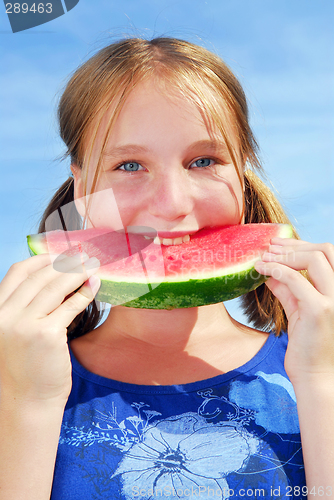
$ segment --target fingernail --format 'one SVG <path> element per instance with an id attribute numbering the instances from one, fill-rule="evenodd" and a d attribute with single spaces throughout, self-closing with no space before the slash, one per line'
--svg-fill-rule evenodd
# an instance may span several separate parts
<path id="1" fill-rule="evenodd" d="M 290 239 L 292 238 L 287 238 L 273 237 L 271 240 L 271 242 L 275 242 L 279 244 L 281 244 L 285 241 Z"/>
<path id="2" fill-rule="evenodd" d="M 57 259 L 58 261 L 61 260 L 62 260 L 67 257 L 67 255 L 62 253 L 63 254 L 50 254 L 50 256 L 53 261 Z"/>
<path id="3" fill-rule="evenodd" d="M 75 253 L 77 254 L 70 255 L 66 252 L 63 252 L 63 253 L 56 255 L 55 253 L 54 255 L 57 261 L 59 261 L 65 259 L 75 259 L 75 261 L 79 260 L 79 261 L 83 262 L 89 259 L 89 255 L 84 252 L 80 253 L 81 252 Z"/>
<path id="4" fill-rule="evenodd" d="M 281 251 L 279 252 L 283 251 L 283 247 L 279 245 L 271 244 L 270 245 L 270 251 Z"/>
<path id="5" fill-rule="evenodd" d="M 100 262 L 96 257 L 92 257 L 84 263 L 85 270 L 86 269 L 90 269 L 98 268 L 100 266 Z"/>
<path id="6" fill-rule="evenodd" d="M 273 254 L 272 254 L 269 252 L 264 252 L 262 256 L 262 259 L 266 259 L 267 257 L 267 259 L 271 258 Z"/>
<path id="7" fill-rule="evenodd" d="M 87 261 L 88 261 L 89 257 L 89 255 L 84 252 L 80 252 L 76 254 L 75 257 L 77 257 L 81 258 L 84 262 Z"/>
<path id="8" fill-rule="evenodd" d="M 88 280 L 87 282 L 91 289 L 94 294 L 99 290 L 100 286 L 101 283 L 99 278 L 95 275 L 92 275 Z"/>

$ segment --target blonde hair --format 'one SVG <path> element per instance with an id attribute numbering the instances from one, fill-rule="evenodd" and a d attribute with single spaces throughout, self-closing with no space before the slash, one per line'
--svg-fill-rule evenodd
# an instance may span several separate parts
<path id="1" fill-rule="evenodd" d="M 127 98 L 134 88 L 146 79 L 155 78 L 170 93 L 175 89 L 189 99 L 197 106 L 209 131 L 216 130 L 223 136 L 241 183 L 245 185 L 244 209 L 245 223 L 258 222 L 274 222 L 285 223 L 289 221 L 277 199 L 254 172 L 261 172 L 261 166 L 257 155 L 258 147 L 248 121 L 248 107 L 244 92 L 238 80 L 221 58 L 204 48 L 185 41 L 172 38 L 156 38 L 150 41 L 136 38 L 128 38 L 103 48 L 76 70 L 70 79 L 59 102 L 58 115 L 61 136 L 67 147 L 65 157 L 70 157 L 71 161 L 83 169 L 87 179 L 87 167 L 90 161 L 95 140 L 102 120 L 108 110 L 112 110 L 107 127 L 93 181 L 91 191 L 95 188 L 105 147 L 115 122 Z M 276 335 L 288 327 L 283 308 L 266 286 L 262 285 L 242 298 L 244 310 L 255 327 L 266 330 L 275 329 Z M 95 327 L 101 317 L 93 301 L 89 309 L 80 314 L 68 329 L 69 335 L 77 337 Z M 48 214 L 73 199 L 73 179 L 69 178 L 57 192 L 47 208 L 38 231 L 45 231 L 45 221 Z M 238 142 L 238 151 L 234 150 L 226 128 L 227 117 L 232 121 Z M 76 213 L 68 222 L 66 228 L 72 230 L 81 227 Z M 243 175 L 238 167 L 237 154 L 249 167 Z"/>

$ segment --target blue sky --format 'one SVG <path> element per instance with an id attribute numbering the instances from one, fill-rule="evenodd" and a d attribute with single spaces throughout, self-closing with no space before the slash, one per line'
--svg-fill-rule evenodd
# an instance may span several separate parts
<path id="1" fill-rule="evenodd" d="M 13 262 L 27 258 L 26 235 L 37 231 L 38 220 L 54 191 L 68 176 L 70 163 L 57 160 L 64 152 L 64 146 L 57 136 L 56 109 L 58 98 L 69 74 L 98 49 L 114 40 L 129 35 L 150 37 L 163 35 L 183 38 L 204 46 L 220 55 L 235 72 L 243 85 L 250 102 L 251 121 L 261 149 L 261 157 L 269 179 L 296 226 L 302 238 L 313 242 L 334 241 L 334 149 L 333 145 L 334 77 L 334 4 L 332 0 L 126 0 L 80 0 L 77 6 L 61 17 L 41 26 L 13 34 L 3 4 L 0 5 L 1 86 L 0 109 L 0 158 L 1 172 L 0 221 L 1 239 L 0 280 Z"/>

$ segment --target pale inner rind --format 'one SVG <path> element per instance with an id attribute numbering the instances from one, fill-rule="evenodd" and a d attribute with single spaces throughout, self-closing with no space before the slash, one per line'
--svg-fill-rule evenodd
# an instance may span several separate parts
<path id="1" fill-rule="evenodd" d="M 260 255 L 259 257 L 245 262 L 241 264 L 234 265 L 229 267 L 219 268 L 215 270 L 212 265 L 205 272 L 205 267 L 201 270 L 194 268 L 194 272 L 184 273 L 180 272 L 178 276 L 174 277 L 169 277 L 163 276 L 157 277 L 153 277 L 148 280 L 144 278 L 140 277 L 133 278 L 129 277 L 113 275 L 109 273 L 103 276 L 103 269 L 98 274 L 102 280 L 126 283 L 137 283 L 146 284 L 147 282 L 152 283 L 160 283 L 164 282 L 173 283 L 177 283 L 186 282 L 190 280 L 206 280 L 231 275 L 235 275 L 243 273 L 252 269 L 256 261 L 260 260 Z"/>
<path id="2" fill-rule="evenodd" d="M 191 280 L 205 280 L 244 273 L 253 269 L 255 264 L 261 257 L 260 253 L 258 256 L 240 264 L 235 264 L 229 267 L 219 267 L 215 270 L 215 264 L 211 265 L 206 271 L 204 265 L 201 270 L 193 268 L 195 272 L 180 272 L 178 276 L 174 277 L 158 276 L 150 276 L 150 272 L 148 269 L 149 280 L 143 277 L 135 277 L 137 278 L 113 275 L 109 272 L 103 276 L 103 267 L 98 274 L 102 280 L 109 281 L 127 283 L 136 283 L 140 284 L 169 282 L 167 283 L 185 283 Z M 28 242 L 31 249 L 37 254 L 44 253 L 48 253 L 47 245 L 42 241 L 42 235 L 36 235 L 36 237 L 29 237 Z M 286 238 L 293 237 L 292 227 L 288 224 L 282 224 L 278 231 L 277 237 Z"/>

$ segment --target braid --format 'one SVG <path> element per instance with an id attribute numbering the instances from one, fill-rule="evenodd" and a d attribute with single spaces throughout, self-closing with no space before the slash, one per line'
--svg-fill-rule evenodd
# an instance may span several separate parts
<path id="1" fill-rule="evenodd" d="M 247 170 L 244 175 L 245 189 L 245 223 L 283 223 L 292 225 L 279 202 L 272 192 L 253 171 Z M 274 330 L 276 335 L 279 336 L 281 332 L 287 330 L 287 319 L 283 307 L 279 301 L 264 283 L 256 289 L 242 296 L 241 301 L 242 308 L 251 323 L 257 328 L 267 331 Z M 299 237 L 293 226 L 293 235 L 297 240 Z M 308 278 L 306 271 L 299 271 L 307 278 Z"/>
<path id="2" fill-rule="evenodd" d="M 77 230 L 82 228 L 81 218 L 75 207 L 74 198 L 74 179 L 70 176 L 56 192 L 47 207 L 42 217 L 38 230 L 39 233 L 60 229 L 63 230 Z M 68 328 L 68 338 L 71 339 L 78 337 L 94 329 L 101 319 L 103 312 L 99 311 L 94 300 L 91 304 L 75 318 Z"/>

